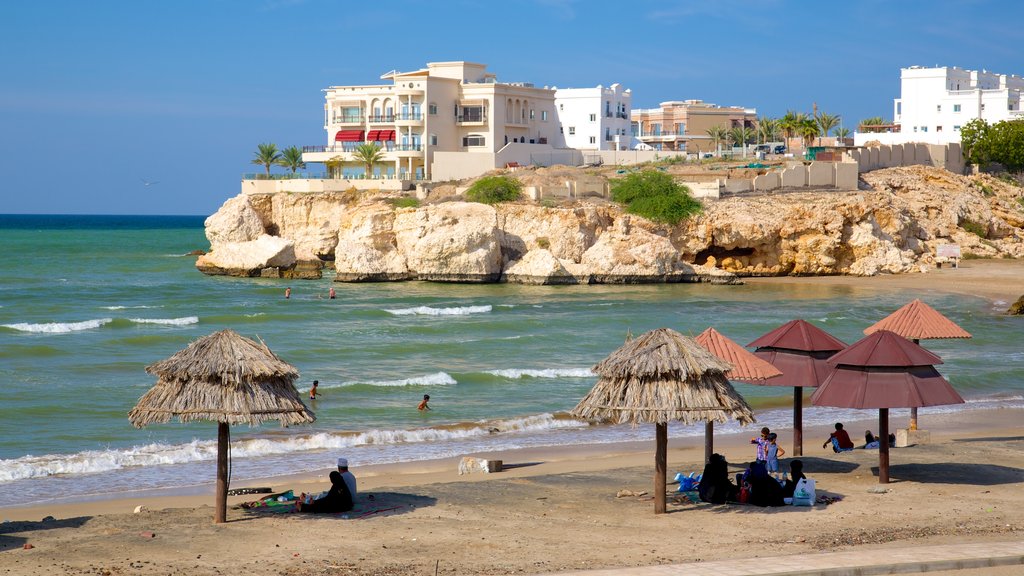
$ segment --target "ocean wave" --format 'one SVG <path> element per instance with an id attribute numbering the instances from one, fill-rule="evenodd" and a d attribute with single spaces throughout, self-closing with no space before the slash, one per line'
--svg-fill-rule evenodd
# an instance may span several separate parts
<path id="1" fill-rule="evenodd" d="M 557 368 L 553 369 L 500 369 L 487 371 L 485 373 L 509 379 L 534 378 L 588 378 L 596 375 L 588 368 Z"/>
<path id="2" fill-rule="evenodd" d="M 101 308 L 109 310 L 139 309 L 163 308 L 161 306 L 139 305 L 135 306 L 116 305 L 112 306 L 105 306 Z"/>
<path id="3" fill-rule="evenodd" d="M 586 423 L 568 418 L 560 418 L 550 414 L 541 414 L 518 418 L 467 423 L 438 427 L 411 429 L 382 429 L 351 433 L 324 432 L 232 440 L 232 458 L 256 458 L 301 452 L 310 452 L 373 445 L 388 445 L 446 441 L 494 435 L 539 432 L 562 429 L 586 428 Z M 127 468 L 182 464 L 215 460 L 217 456 L 217 441 L 194 440 L 183 444 L 156 443 L 128 448 L 84 451 L 72 454 L 55 454 L 0 460 L 0 482 L 5 482 L 58 475 L 73 475 L 92 474 Z"/>
<path id="4" fill-rule="evenodd" d="M 458 316 L 481 313 L 488 313 L 492 311 L 492 305 L 481 305 L 477 306 L 453 307 L 439 307 L 421 306 L 409 308 L 395 309 L 386 309 L 385 311 L 395 316 L 416 315 L 443 316 Z"/>
<path id="5" fill-rule="evenodd" d="M 39 333 L 49 333 L 53 334 L 62 333 L 67 333 L 98 328 L 113 321 L 112 317 L 75 322 L 61 323 L 57 322 L 53 323 L 41 323 L 37 324 L 27 323 L 5 324 L 1 326 L 22 332 Z"/>
<path id="6" fill-rule="evenodd" d="M 199 318 L 195 316 L 165 319 L 157 318 L 152 319 L 144 318 L 130 318 L 129 321 L 140 324 L 174 325 L 178 326 L 196 324 L 199 322 Z"/>
<path id="7" fill-rule="evenodd" d="M 436 373 L 395 380 L 359 380 L 349 381 L 333 385 L 322 385 L 323 388 L 345 387 L 358 385 L 377 386 L 385 387 L 392 386 L 398 387 L 403 386 L 421 385 L 425 386 L 440 385 L 454 385 L 458 383 L 452 376 L 447 373 L 442 371 Z"/>

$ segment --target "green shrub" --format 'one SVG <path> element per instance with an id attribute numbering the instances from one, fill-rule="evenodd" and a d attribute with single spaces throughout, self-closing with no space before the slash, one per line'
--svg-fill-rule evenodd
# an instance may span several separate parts
<path id="1" fill-rule="evenodd" d="M 984 196 L 989 197 L 993 196 L 994 192 L 991 187 L 986 184 L 982 182 L 983 183 L 979 183 L 979 187 Z"/>
<path id="2" fill-rule="evenodd" d="M 539 237 L 535 240 L 539 248 L 546 249 L 550 248 L 550 240 L 546 237 Z"/>
<path id="3" fill-rule="evenodd" d="M 987 234 L 987 228 L 985 225 L 969 220 L 965 220 L 960 223 L 960 227 L 966 231 L 974 234 L 981 238 L 986 238 Z"/>
<path id="4" fill-rule="evenodd" d="M 540 206 L 547 208 L 554 208 L 558 206 L 558 202 L 551 198 L 543 198 L 540 202 Z"/>
<path id="5" fill-rule="evenodd" d="M 1004 172 L 996 175 L 996 177 L 1000 180 L 1014 186 L 1021 186 L 1021 182 L 1016 175 Z"/>
<path id="6" fill-rule="evenodd" d="M 1020 197 L 1022 198 L 1017 198 L 1018 205 L 1019 203 L 1021 207 L 1023 210 L 1024 208 L 1024 197 Z"/>
<path id="7" fill-rule="evenodd" d="M 688 188 L 675 182 L 673 178 L 667 174 L 656 170 L 645 170 L 640 172 L 630 173 L 623 178 L 612 183 L 611 192 L 613 200 L 625 205 L 627 212 L 647 218 L 653 221 L 675 225 L 691 215 L 699 213 L 702 209 L 701 204 L 691 196 Z"/>
<path id="8" fill-rule="evenodd" d="M 388 201 L 396 208 L 416 208 L 420 206 L 420 202 L 418 199 L 411 197 L 403 197 L 399 198 L 393 198 Z"/>
<path id="9" fill-rule="evenodd" d="M 521 196 L 521 185 L 519 181 L 507 176 L 498 175 L 483 177 L 475 182 L 465 193 L 466 200 L 488 204 L 519 200 Z"/>

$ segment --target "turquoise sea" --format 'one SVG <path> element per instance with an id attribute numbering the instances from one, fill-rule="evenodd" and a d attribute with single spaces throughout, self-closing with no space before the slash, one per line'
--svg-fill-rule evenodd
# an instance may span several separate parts
<path id="1" fill-rule="evenodd" d="M 785 321 L 803 317 L 850 344 L 860 338 L 862 330 L 917 295 L 975 335 L 973 340 L 924 343 L 946 361 L 939 369 L 968 400 L 967 406 L 927 409 L 921 413 L 1024 404 L 1024 361 L 1018 321 L 1000 315 L 1007 303 L 933 293 L 911 294 L 842 287 L 799 285 L 685 285 L 544 287 L 415 283 L 335 284 L 337 300 L 326 299 L 331 280 L 308 281 L 207 277 L 196 271 L 188 251 L 207 248 L 200 217 L 0 216 L 0 243 L 8 254 L 0 279 L 0 485 L 17 496 L 18 505 L 58 498 L 82 498 L 147 489 L 213 484 L 216 428 L 212 423 L 153 425 L 140 431 L 129 425 L 125 414 L 155 381 L 143 368 L 178 351 L 197 338 L 226 327 L 262 340 L 302 373 L 296 386 L 304 392 L 318 378 L 324 397 L 311 403 L 318 422 L 308 427 L 233 428 L 232 473 L 234 480 L 325 469 L 341 454 L 355 466 L 499 451 L 508 448 L 650 439 L 652 430 L 622 426 L 588 426 L 564 416 L 596 381 L 589 368 L 621 344 L 626 336 L 665 326 L 695 336 L 710 325 L 743 345 Z M 784 430 L 789 425 L 791 389 L 737 384 L 737 389 L 757 408 L 759 421 Z M 811 424 L 858 416 L 838 410 L 807 408 L 804 421 Z M 673 437 L 702 435 L 703 427 L 669 426 Z M 432 412 L 420 413 L 415 407 L 424 393 L 430 393 Z"/>

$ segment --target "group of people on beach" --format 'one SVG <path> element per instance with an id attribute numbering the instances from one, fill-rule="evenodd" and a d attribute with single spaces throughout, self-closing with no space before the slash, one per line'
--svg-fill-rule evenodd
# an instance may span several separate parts
<path id="1" fill-rule="evenodd" d="M 835 423 L 835 429 L 821 447 L 826 448 L 831 444 L 833 451 L 837 453 L 854 450 L 855 446 L 848 433 L 846 432 L 842 423 Z M 864 449 L 875 449 L 879 448 L 881 439 L 877 437 L 868 429 L 865 433 L 865 440 Z M 895 434 L 890 433 L 888 436 L 888 442 L 890 447 L 894 447 L 896 439 Z"/>
<path id="2" fill-rule="evenodd" d="M 355 476 L 348 470 L 348 460 L 340 457 L 337 462 L 337 471 L 330 472 L 331 487 L 326 494 L 316 498 L 302 494 L 296 504 L 296 511 L 312 513 L 340 513 L 352 510 L 357 492 L 357 484 Z"/>

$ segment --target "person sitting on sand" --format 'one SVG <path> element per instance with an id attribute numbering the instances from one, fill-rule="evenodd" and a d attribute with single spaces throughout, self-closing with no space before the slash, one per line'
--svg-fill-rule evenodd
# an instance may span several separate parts
<path id="1" fill-rule="evenodd" d="M 331 488 L 325 496 L 312 501 L 311 503 L 305 504 L 300 500 L 296 505 L 296 511 L 300 512 L 319 513 L 336 513 L 350 511 L 353 507 L 353 494 L 351 493 L 347 484 L 340 473 L 333 470 L 330 474 L 330 479 L 332 484 Z"/>
<path id="2" fill-rule="evenodd" d="M 749 490 L 748 504 L 764 507 L 785 505 L 782 488 L 778 481 L 769 475 L 763 463 L 753 463 L 745 480 Z"/>
<path id="3" fill-rule="evenodd" d="M 862 447 L 865 449 L 877 449 L 880 445 L 879 441 L 873 434 L 869 429 L 865 433 L 865 445 Z"/>
<path id="4" fill-rule="evenodd" d="M 738 489 L 730 480 L 728 474 L 728 463 L 721 454 L 713 453 L 703 471 L 698 487 L 699 498 L 703 501 L 718 504 L 736 500 Z"/>
<path id="5" fill-rule="evenodd" d="M 829 438 L 823 444 L 823 448 L 827 448 L 830 442 L 832 446 L 835 453 L 846 451 L 854 450 L 854 445 L 848 434 L 843 428 L 843 423 L 835 423 L 835 432 L 831 433 Z"/>
<path id="6" fill-rule="evenodd" d="M 419 411 L 427 411 L 431 410 L 428 404 L 430 397 L 428 394 L 424 394 L 422 401 L 419 403 L 418 408 Z"/>
<path id="7" fill-rule="evenodd" d="M 341 474 L 354 500 L 357 494 L 357 484 L 355 476 L 348 470 L 348 462 L 346 458 L 339 458 L 337 462 L 338 473 Z"/>
<path id="8" fill-rule="evenodd" d="M 787 478 L 783 487 L 783 496 L 790 499 L 795 491 L 797 483 L 802 479 L 806 478 L 803 472 L 803 465 L 802 461 L 798 459 L 795 459 L 790 462 L 790 469 L 789 478 Z"/>

